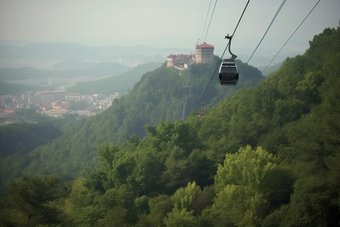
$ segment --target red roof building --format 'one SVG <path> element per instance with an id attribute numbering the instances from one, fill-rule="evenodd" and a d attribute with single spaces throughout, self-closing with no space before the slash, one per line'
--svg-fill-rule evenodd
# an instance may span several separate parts
<path id="1" fill-rule="evenodd" d="M 195 48 L 214 48 L 214 46 L 206 43 L 205 41 L 203 44 L 195 46 L 197 47 Z"/>
<path id="2" fill-rule="evenodd" d="M 4 110 L 4 113 L 7 114 L 14 114 L 14 110 Z"/>
<path id="3" fill-rule="evenodd" d="M 209 63 L 213 61 L 213 58 L 214 46 L 206 43 L 204 41 L 204 43 L 200 45 L 196 45 L 196 63 Z"/>

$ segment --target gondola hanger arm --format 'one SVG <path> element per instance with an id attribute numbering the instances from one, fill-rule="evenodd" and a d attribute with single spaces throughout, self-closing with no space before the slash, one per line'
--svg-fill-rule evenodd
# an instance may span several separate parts
<path id="1" fill-rule="evenodd" d="M 228 59 L 222 59 L 225 61 L 234 61 L 237 57 L 236 55 L 231 52 L 231 41 L 233 36 L 229 36 L 229 35 L 228 33 L 225 37 L 225 39 L 228 39 L 229 41 L 228 46 L 229 44 L 229 49 L 228 47 L 229 52 L 232 57 Z"/>

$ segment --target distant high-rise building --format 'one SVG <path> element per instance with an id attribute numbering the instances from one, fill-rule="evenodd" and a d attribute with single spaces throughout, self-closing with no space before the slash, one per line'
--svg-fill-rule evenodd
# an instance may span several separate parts
<path id="1" fill-rule="evenodd" d="M 37 94 L 35 95 L 40 96 L 38 100 L 38 103 L 50 103 L 55 101 L 55 96 L 53 91 L 39 91 L 35 93 Z"/>
<path id="2" fill-rule="evenodd" d="M 67 93 L 67 91 L 65 90 L 56 90 L 54 91 L 55 97 L 56 100 L 65 101 L 65 97 Z"/>
<path id="3" fill-rule="evenodd" d="M 196 45 L 196 63 L 209 63 L 213 61 L 213 58 L 214 46 L 206 43 L 204 41 L 204 43 L 200 45 Z"/>
<path id="4" fill-rule="evenodd" d="M 65 101 L 70 101 L 72 100 L 77 101 L 81 101 L 81 97 L 80 93 L 67 93 L 65 96 Z"/>

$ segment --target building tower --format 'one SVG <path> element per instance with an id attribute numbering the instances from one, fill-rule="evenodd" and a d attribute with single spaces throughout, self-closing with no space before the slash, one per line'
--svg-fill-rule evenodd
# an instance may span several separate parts
<path id="1" fill-rule="evenodd" d="M 213 56 L 214 46 L 206 43 L 204 41 L 204 43 L 200 45 L 196 45 L 196 63 L 209 63 L 213 61 Z"/>

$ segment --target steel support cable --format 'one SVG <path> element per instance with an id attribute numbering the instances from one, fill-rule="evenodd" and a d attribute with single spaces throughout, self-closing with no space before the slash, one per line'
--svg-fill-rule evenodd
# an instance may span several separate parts
<path id="1" fill-rule="evenodd" d="M 209 13 L 210 8 L 212 0 L 210 0 L 210 1 L 207 13 L 205 20 L 204 25 L 201 36 L 201 40 L 200 38 L 201 41 L 203 39 L 203 35 L 206 25 L 207 20 Z"/>
<path id="2" fill-rule="evenodd" d="M 207 29 L 205 37 L 203 42 L 205 42 L 207 36 L 210 26 L 210 24 L 212 20 L 214 12 L 217 2 L 217 0 L 215 2 L 215 3 L 212 13 L 210 19 Z"/>
<path id="3" fill-rule="evenodd" d="M 210 24 L 212 20 L 215 9 L 217 2 L 217 0 L 215 0 L 214 8 L 213 8 L 210 19 L 209 24 L 207 28 L 204 40 L 204 43 L 207 36 L 210 26 Z M 206 23 L 208 17 L 211 4 L 212 0 L 210 0 L 210 1 L 206 17 L 204 25 L 201 36 L 201 38 L 203 38 L 203 34 L 205 29 Z M 184 117 L 181 118 L 184 119 Z"/>
<path id="4" fill-rule="evenodd" d="M 269 25 L 263 36 L 253 52 L 249 58 L 247 62 L 247 65 L 251 59 L 256 51 L 257 51 L 258 48 L 262 42 L 267 33 L 275 20 L 277 16 L 283 7 L 286 2 L 286 0 L 283 0 L 283 1 L 276 12 Z"/>
<path id="5" fill-rule="evenodd" d="M 244 14 L 246 9 L 247 8 L 250 1 L 251 0 L 248 0 L 246 5 L 242 13 L 236 26 L 233 32 L 232 37 L 234 35 L 237 29 Z"/>
<path id="6" fill-rule="evenodd" d="M 204 97 L 211 82 L 217 70 L 220 65 L 222 60 L 225 53 L 228 48 L 229 44 L 229 41 L 225 48 L 216 67 L 213 74 L 212 75 L 208 84 L 200 100 L 199 105 L 201 105 L 201 103 Z M 232 36 L 234 35 L 237 29 L 244 14 L 249 4 L 250 0 L 248 0 L 244 9 L 242 13 L 234 30 L 232 34 Z"/>
<path id="7" fill-rule="evenodd" d="M 318 0 L 318 1 L 310 11 L 300 24 L 288 39 L 281 48 L 276 54 L 273 58 L 265 68 L 262 72 L 263 73 L 277 56 L 280 52 L 285 46 L 296 32 L 308 17 L 311 13 L 316 7 L 320 1 L 321 0 Z"/>

